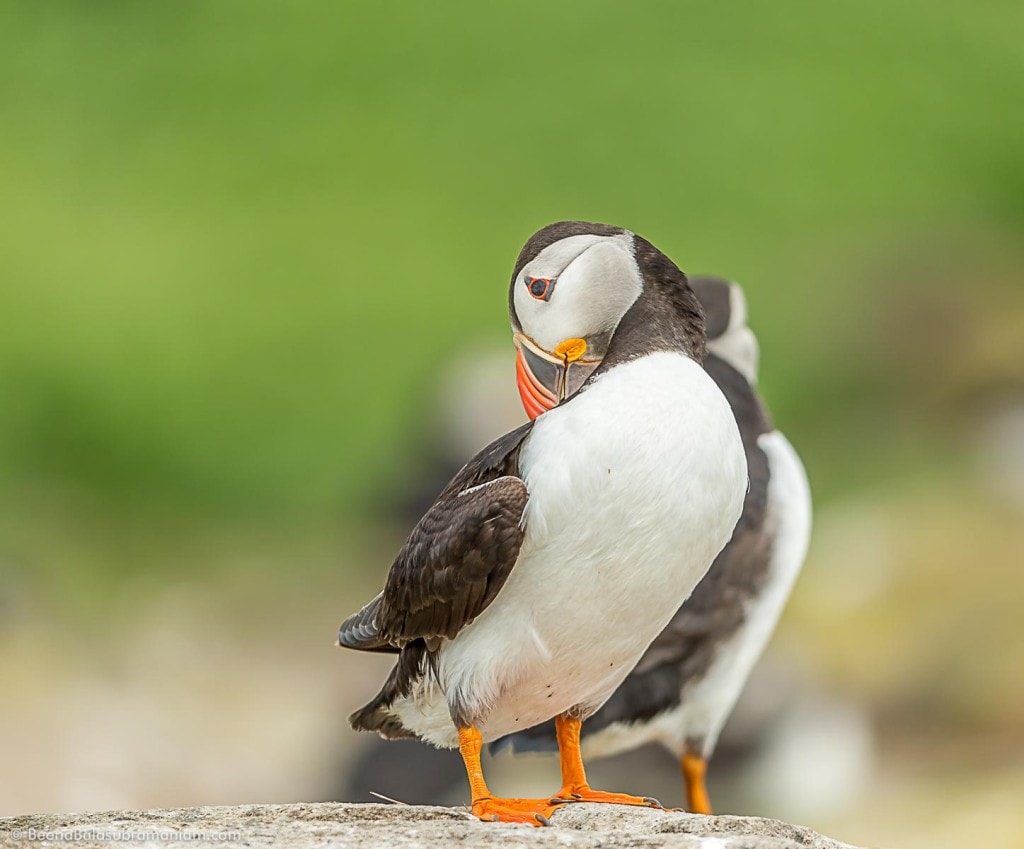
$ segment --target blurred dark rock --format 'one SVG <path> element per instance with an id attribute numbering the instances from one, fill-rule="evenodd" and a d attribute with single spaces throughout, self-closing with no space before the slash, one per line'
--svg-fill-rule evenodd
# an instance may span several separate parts
<path id="1" fill-rule="evenodd" d="M 415 740 L 386 740 L 373 736 L 366 739 L 359 753 L 349 764 L 339 790 L 337 798 L 358 802 L 370 802 L 379 800 L 374 793 L 411 805 L 443 804 L 449 801 L 453 794 L 462 791 L 468 793 L 465 770 L 461 759 L 456 751 L 438 749 Z"/>

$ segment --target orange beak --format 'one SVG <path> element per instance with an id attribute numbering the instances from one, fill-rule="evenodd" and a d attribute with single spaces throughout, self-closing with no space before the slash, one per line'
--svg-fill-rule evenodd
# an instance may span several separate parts
<path id="1" fill-rule="evenodd" d="M 556 406 L 563 400 L 577 390 L 599 364 L 599 360 L 586 361 L 581 359 L 586 350 L 586 343 L 581 339 L 568 339 L 559 344 L 553 353 L 541 348 L 524 334 L 516 333 L 513 340 L 517 350 L 516 363 L 516 380 L 523 406 L 531 420 Z"/>
<path id="2" fill-rule="evenodd" d="M 531 420 L 535 419 L 544 412 L 551 409 L 558 404 L 559 398 L 534 376 L 527 363 L 522 347 L 517 346 L 516 365 L 516 379 L 523 407 Z"/>

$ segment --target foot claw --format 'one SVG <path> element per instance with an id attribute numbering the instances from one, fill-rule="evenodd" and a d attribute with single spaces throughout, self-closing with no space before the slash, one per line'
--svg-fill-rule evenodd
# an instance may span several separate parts
<path id="1" fill-rule="evenodd" d="M 535 814 L 535 818 L 541 825 L 549 828 L 552 824 L 549 818 L 539 813 Z"/>
<path id="2" fill-rule="evenodd" d="M 642 797 L 643 802 L 651 807 L 664 810 L 663 805 L 656 799 L 652 797 Z"/>
<path id="3" fill-rule="evenodd" d="M 571 798 L 553 797 L 548 800 L 549 804 L 554 805 L 558 805 L 570 803 L 577 801 Z"/>

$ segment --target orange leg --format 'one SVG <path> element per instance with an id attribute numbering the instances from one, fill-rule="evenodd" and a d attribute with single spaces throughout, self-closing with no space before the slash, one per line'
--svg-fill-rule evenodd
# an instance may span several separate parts
<path id="1" fill-rule="evenodd" d="M 580 735 L 581 721 L 560 714 L 555 720 L 556 734 L 559 750 L 563 786 L 557 797 L 558 801 L 594 802 L 643 806 L 661 808 L 662 806 L 655 799 L 616 793 L 610 793 L 592 790 L 587 781 L 580 751 Z"/>
<path id="2" fill-rule="evenodd" d="M 687 810 L 693 813 L 709 815 L 713 813 L 705 783 L 705 778 L 707 763 L 704 757 L 687 753 L 681 757 L 681 765 L 687 793 Z"/>
<path id="3" fill-rule="evenodd" d="M 464 761 L 471 790 L 472 802 L 472 813 L 482 820 L 527 823 L 537 826 L 550 824 L 548 819 L 559 804 L 543 799 L 496 798 L 491 795 L 484 778 L 480 760 L 482 748 L 482 736 L 476 728 L 459 728 L 459 751 Z"/>

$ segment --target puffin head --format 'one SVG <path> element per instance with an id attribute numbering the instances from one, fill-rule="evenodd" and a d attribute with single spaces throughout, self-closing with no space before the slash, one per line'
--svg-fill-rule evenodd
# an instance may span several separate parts
<path id="1" fill-rule="evenodd" d="M 747 324 L 747 305 L 744 293 L 739 284 L 718 277 L 702 276 L 690 278 L 690 283 L 704 310 L 706 318 L 707 351 L 719 357 L 741 373 L 752 385 L 756 384 L 759 361 L 759 346 L 756 336 Z"/>
<path id="2" fill-rule="evenodd" d="M 704 320 L 702 310 L 684 275 L 664 254 L 630 231 L 615 226 L 567 220 L 550 225 L 531 236 L 517 258 L 509 289 L 509 308 L 517 355 L 517 384 L 525 410 L 532 420 L 578 391 L 603 362 L 610 359 L 626 360 L 660 349 L 680 350 L 699 360 L 704 356 Z"/>

